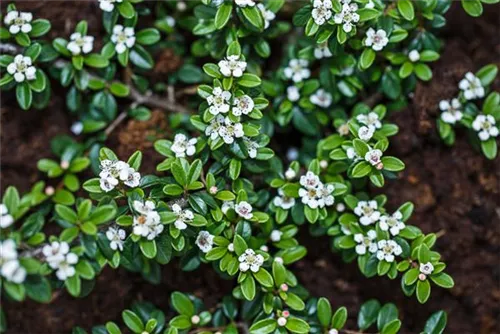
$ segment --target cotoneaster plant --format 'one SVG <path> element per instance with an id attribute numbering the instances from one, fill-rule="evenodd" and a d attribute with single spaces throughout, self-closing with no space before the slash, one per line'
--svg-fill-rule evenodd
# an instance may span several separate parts
<path id="1" fill-rule="evenodd" d="M 433 248 L 439 240 L 435 233 L 425 234 L 410 222 L 414 204 L 402 203 L 400 207 L 386 207 L 387 196 L 370 194 L 370 184 L 380 188 L 405 168 L 404 162 L 388 153 L 391 139 L 400 129 L 386 117 L 405 106 L 418 81 L 432 80 L 432 62 L 437 61 L 443 43 L 438 34 L 451 1 L 438 0 L 385 2 L 377 1 L 322 0 L 289 2 L 281 0 L 221 0 L 150 2 L 126 0 L 99 0 L 105 36 L 91 35 L 86 21 L 75 22 L 71 34 L 43 40 L 51 24 L 9 4 L 0 33 L 2 51 L 0 88 L 13 91 L 21 109 L 46 109 L 53 90 L 65 93 L 66 107 L 74 122 L 70 129 L 74 136 L 60 135 L 51 140 L 52 156 L 37 161 L 42 177 L 26 194 L 8 186 L 2 198 L 0 275 L 3 297 L 20 302 L 28 298 L 44 303 L 50 302 L 55 290 L 66 289 L 74 298 L 91 294 L 95 280 L 105 266 L 136 272 L 153 285 L 161 281 L 161 266 L 176 260 L 183 271 L 191 271 L 206 263 L 233 287 L 232 293 L 209 310 L 193 295 L 173 292 L 170 303 L 177 315 L 169 316 L 147 303 L 135 304 L 123 312 L 123 326 L 112 322 L 94 327 L 92 332 L 116 334 L 123 330 L 138 333 L 336 333 L 372 330 L 385 334 L 396 333 L 402 328 L 395 305 L 371 300 L 362 305 L 357 322 L 358 328 L 344 329 L 348 311 L 339 304 L 333 310 L 327 299 L 310 295 L 293 273 L 293 264 L 306 256 L 308 250 L 297 241 L 299 232 L 331 239 L 331 250 L 347 262 L 356 262 L 362 275 L 399 278 L 403 293 L 425 303 L 431 296 L 432 287 L 452 288 L 454 283 L 439 252 Z M 498 71 L 491 64 L 461 80 L 458 98 L 441 102 L 438 128 L 447 145 L 455 139 L 452 125 L 460 123 L 471 130 L 488 159 L 496 156 L 499 115 L 499 95 L 488 88 Z M 160 134 L 153 147 L 163 159 L 152 174 L 144 174 L 142 152 L 120 157 L 108 147 L 110 134 L 126 119 L 148 120 L 153 108 L 166 112 L 170 131 Z M 165 77 L 152 76 L 155 60 L 167 48 L 184 60 Z M 447 314 L 437 310 L 423 326 L 423 333 L 443 333 Z M 8 323 L 2 309 L 0 331 L 5 331 Z M 45 232 L 47 224 L 56 226 L 52 235 Z M 480 106 L 471 100 L 484 98 Z M 80 327 L 73 333 L 86 333 Z"/>

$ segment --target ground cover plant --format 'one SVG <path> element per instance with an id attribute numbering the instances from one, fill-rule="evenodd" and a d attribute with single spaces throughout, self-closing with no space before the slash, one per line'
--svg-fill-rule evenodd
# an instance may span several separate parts
<path id="1" fill-rule="evenodd" d="M 29 300 L 57 305 L 61 293 L 76 298 L 90 298 L 98 280 L 111 270 L 131 272 L 152 287 L 181 272 L 199 271 L 197 275 L 214 275 L 229 288 L 207 307 L 191 286 L 178 291 L 157 291 L 170 307 L 161 307 L 144 300 L 122 306 L 121 315 L 71 324 L 73 333 L 216 333 L 357 333 L 365 330 L 380 333 L 412 332 L 443 333 L 449 316 L 441 308 L 431 309 L 426 302 L 441 289 L 452 289 L 456 283 L 446 268 L 450 256 L 442 256 L 439 244 L 449 237 L 443 230 L 423 228 L 411 220 L 416 206 L 395 191 L 385 195 L 386 184 L 397 189 L 402 173 L 413 166 L 392 149 L 406 124 L 392 120 L 412 102 L 420 87 L 432 84 L 446 40 L 440 36 L 451 1 L 262 1 L 243 0 L 227 1 L 152 2 L 103 0 L 92 4 L 100 16 L 67 20 L 66 29 L 53 30 L 51 20 L 33 14 L 23 2 L 2 7 L 0 78 L 2 93 L 27 114 L 51 113 L 55 102 L 72 120 L 70 132 L 58 133 L 44 143 L 51 151 L 26 164 L 35 164 L 39 172 L 26 192 L 4 183 L 1 210 L 1 259 L 2 299 L 15 309 Z M 496 165 L 500 96 L 495 87 L 498 65 L 494 58 L 462 71 L 450 91 L 432 106 L 436 133 L 446 147 L 466 136 L 479 160 Z M 364 300 L 356 309 L 309 291 L 297 274 L 308 253 L 318 252 L 312 240 L 328 240 L 328 259 L 339 258 L 366 278 L 390 281 L 391 290 L 380 298 Z M 402 315 L 392 300 L 400 297 L 416 300 L 428 315 L 418 323 L 404 325 L 412 316 L 408 310 Z M 463 1 L 463 9 L 472 16 L 481 16 L 483 9 L 480 1 Z M 120 131 L 119 141 L 135 148 L 126 150 L 113 144 L 114 134 L 127 120 L 133 126 Z M 13 324 L 3 301 L 0 330 L 8 332 Z M 499 8 L 495 1 L 484 1 L 487 7 Z"/>

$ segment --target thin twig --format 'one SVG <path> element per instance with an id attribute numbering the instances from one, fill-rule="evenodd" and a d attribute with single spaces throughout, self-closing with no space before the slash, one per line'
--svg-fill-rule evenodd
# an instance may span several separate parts
<path id="1" fill-rule="evenodd" d="M 122 111 L 118 116 L 105 130 L 105 135 L 108 137 L 114 130 L 127 116 L 127 111 Z"/>

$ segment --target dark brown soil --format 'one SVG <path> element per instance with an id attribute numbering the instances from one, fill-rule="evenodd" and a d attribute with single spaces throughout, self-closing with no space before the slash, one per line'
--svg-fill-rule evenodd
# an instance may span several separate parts
<path id="1" fill-rule="evenodd" d="M 449 23 L 442 36 L 447 43 L 441 60 L 433 64 L 434 78 L 429 84 L 419 84 L 409 108 L 390 116 L 401 128 L 400 134 L 390 141 L 392 153 L 405 161 L 407 167 L 397 180 L 389 182 L 382 191 L 389 196 L 389 208 L 397 208 L 403 201 L 413 201 L 417 207 L 411 222 L 426 232 L 437 232 L 440 236 L 436 245 L 448 266 L 447 271 L 455 278 L 456 286 L 451 291 L 435 288 L 426 306 L 403 296 L 398 282 L 380 278 L 365 279 L 354 264 L 345 264 L 336 255 L 329 252 L 329 240 L 304 236 L 301 241 L 310 249 L 306 259 L 295 265 L 294 272 L 314 296 L 327 296 L 334 306 L 347 305 L 350 314 L 349 327 L 355 327 L 355 315 L 361 303 L 371 298 L 397 303 L 403 323 L 402 333 L 419 333 L 428 315 L 441 308 L 449 313 L 448 334 L 500 333 L 500 158 L 489 162 L 470 146 L 464 133 L 458 131 L 456 145 L 447 148 L 437 136 L 435 126 L 438 101 L 455 95 L 457 83 L 464 73 L 492 62 L 500 66 L 499 5 L 489 6 L 481 19 L 472 19 L 464 14 L 457 2 L 447 16 Z M 119 321 L 121 311 L 137 300 L 148 300 L 163 309 L 167 308 L 170 291 L 193 292 L 206 300 L 208 306 L 214 306 L 223 295 L 230 292 L 233 284 L 223 280 L 208 266 L 190 273 L 182 272 L 174 262 L 163 269 L 162 282 L 159 286 L 150 285 L 138 275 L 121 270 L 115 271 L 108 268 L 100 276 L 92 293 L 83 299 L 74 299 L 64 292 L 55 293 L 53 304 L 41 305 L 33 302 L 4 304 L 9 321 L 9 333 L 65 333 L 77 325 L 87 328 L 111 320 Z M 54 97 L 51 107 L 43 112 L 19 110 L 10 96 L 5 95 L 2 101 L 2 158 L 1 189 L 12 183 L 24 191 L 39 177 L 35 166 L 37 159 L 50 156 L 49 142 L 54 135 L 68 132 L 71 121 L 60 97 Z M 168 131 L 164 116 L 156 112 L 153 121 L 142 124 L 132 121 L 118 128 L 110 139 L 110 146 L 125 156 L 140 148 L 146 151 L 145 167 L 150 173 L 160 158 L 152 149 L 151 140 L 161 131 Z M 79 2 L 64 6 L 54 2 L 39 4 L 24 2 L 23 7 L 34 8 L 43 17 L 50 17 L 58 33 L 68 33 L 74 20 L 94 17 L 94 26 L 98 26 L 95 3 Z M 497 79 L 496 90 L 500 87 Z"/>

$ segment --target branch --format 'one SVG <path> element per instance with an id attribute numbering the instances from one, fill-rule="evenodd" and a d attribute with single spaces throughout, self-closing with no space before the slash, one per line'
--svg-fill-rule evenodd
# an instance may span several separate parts
<path id="1" fill-rule="evenodd" d="M 149 91 L 144 94 L 140 93 L 133 85 L 129 84 L 128 85 L 130 93 L 126 98 L 132 99 L 134 104 L 142 104 L 152 108 L 156 108 L 175 113 L 183 113 L 187 114 L 191 113 L 191 110 L 173 100 L 167 100 L 167 98 L 156 95 Z M 15 44 L 5 43 L 0 43 L 0 52 L 4 54 L 17 54 L 22 53 L 23 49 Z M 56 68 L 62 68 L 71 62 L 64 59 L 59 59 L 52 63 Z M 91 77 L 97 78 L 96 74 L 89 73 Z M 113 128 L 120 123 L 118 122 Z"/>

